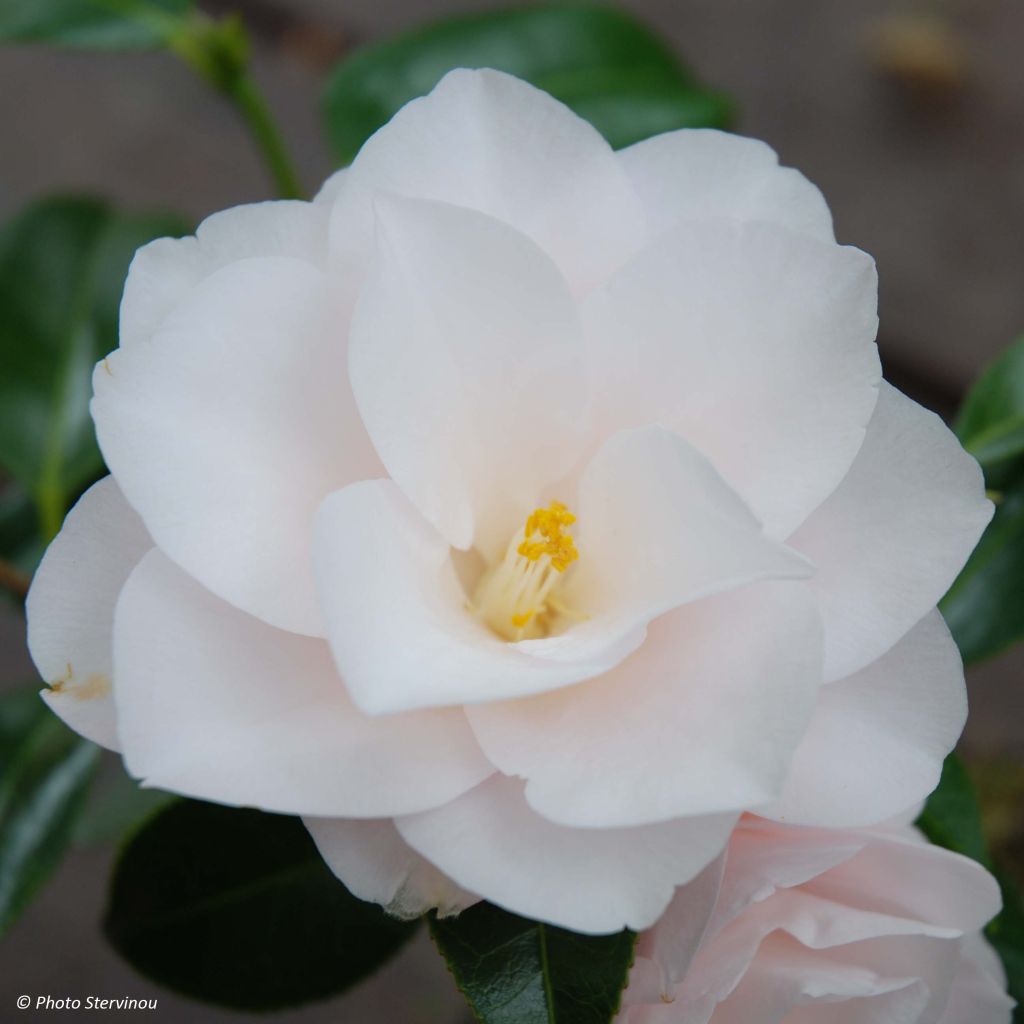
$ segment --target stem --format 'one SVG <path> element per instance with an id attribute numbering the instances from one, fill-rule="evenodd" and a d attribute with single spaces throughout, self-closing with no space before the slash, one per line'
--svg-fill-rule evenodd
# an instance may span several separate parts
<path id="1" fill-rule="evenodd" d="M 280 198 L 288 199 L 303 198 L 303 190 L 294 166 L 266 101 L 249 73 L 249 43 L 241 20 L 234 15 L 215 22 L 205 15 L 196 12 L 167 35 L 167 46 L 201 78 L 226 97 L 235 107 L 249 131 L 274 182 Z"/>
<path id="2" fill-rule="evenodd" d="M 266 102 L 249 75 L 243 73 L 225 90 L 225 94 L 233 101 L 249 129 L 273 179 L 280 198 L 285 199 L 303 198 L 303 190 L 296 171 Z"/>

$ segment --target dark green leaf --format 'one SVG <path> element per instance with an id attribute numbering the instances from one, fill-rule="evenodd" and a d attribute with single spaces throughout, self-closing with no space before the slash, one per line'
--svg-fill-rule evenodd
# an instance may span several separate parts
<path id="1" fill-rule="evenodd" d="M 994 469 L 1002 470 L 1007 462 L 1024 457 L 1024 338 L 1020 338 L 989 365 L 971 388 L 956 422 L 955 429 L 963 444 L 981 463 L 991 486 L 997 485 L 989 476 Z"/>
<path id="2" fill-rule="evenodd" d="M 969 857 L 988 866 L 989 861 L 976 790 L 963 763 L 954 752 L 945 759 L 939 784 L 929 797 L 917 822 L 918 826 L 933 843 Z"/>
<path id="3" fill-rule="evenodd" d="M 19 214 L 0 231 L 0 467 L 7 470 L 39 504 L 47 533 L 56 530 L 70 496 L 103 470 L 88 410 L 93 365 L 117 344 L 117 309 L 127 268 L 135 249 L 156 236 L 183 233 L 185 226 L 167 215 L 120 215 L 98 200 L 82 198 L 62 198 L 41 201 Z"/>
<path id="4" fill-rule="evenodd" d="M 1024 480 L 999 496 L 994 517 L 960 575 L 940 606 L 966 663 L 973 663 L 999 653 L 1024 637 L 1024 520 Z"/>
<path id="5" fill-rule="evenodd" d="M 242 1010 L 267 1010 L 331 996 L 351 986 L 385 962 L 410 936 L 416 925 L 389 918 L 378 906 L 355 899 L 326 868 L 305 828 L 297 819 L 182 800 L 151 817 L 133 836 L 116 867 L 104 927 L 111 944 L 136 968 L 163 985 L 193 997 Z"/>
<path id="6" fill-rule="evenodd" d="M 362 49 L 342 61 L 329 79 L 324 100 L 328 134 L 335 153 L 343 163 L 350 162 L 364 141 L 409 100 L 429 92 L 446 72 L 456 67 L 491 67 L 521 77 L 557 97 L 596 126 L 614 147 L 621 147 L 657 133 L 681 127 L 723 127 L 731 121 L 732 106 L 723 96 L 703 89 L 655 34 L 623 11 L 585 4 L 557 4 L 453 17 Z"/>
<path id="7" fill-rule="evenodd" d="M 480 1024 L 608 1024 L 615 1017 L 634 956 L 636 933 L 627 931 L 605 936 L 587 936 L 522 918 L 482 902 L 453 919 L 431 919 L 431 934 Z"/>
<path id="8" fill-rule="evenodd" d="M 13 693 L 0 700 L 0 936 L 7 930 L 58 864 L 70 840 L 73 825 L 83 803 L 98 757 L 98 748 L 74 735 L 48 710 L 35 691 Z"/>
<path id="9" fill-rule="evenodd" d="M 190 0 L 8 0 L 0 4 L 0 42 L 39 43 L 79 48 L 109 50 L 153 48 L 164 44 L 176 31 L 192 5 Z"/>

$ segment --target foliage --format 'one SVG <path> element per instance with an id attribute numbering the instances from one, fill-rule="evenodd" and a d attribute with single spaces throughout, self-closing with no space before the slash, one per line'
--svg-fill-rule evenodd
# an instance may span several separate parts
<path id="1" fill-rule="evenodd" d="M 429 92 L 447 71 L 460 67 L 488 67 L 511 73 L 547 91 L 597 127 L 614 147 L 625 146 L 660 132 L 685 127 L 726 127 L 732 120 L 732 105 L 724 95 L 703 88 L 656 35 L 622 10 L 586 4 L 556 4 L 467 15 L 446 19 L 360 50 L 340 62 L 327 83 L 324 102 L 328 138 L 342 163 L 351 162 L 363 142 L 409 100 Z"/>
<path id="2" fill-rule="evenodd" d="M 409 939 L 416 925 L 388 917 L 381 908 L 353 897 L 328 870 L 303 825 L 296 819 L 181 799 L 155 814 L 135 833 L 124 850 L 114 873 L 104 928 L 111 943 L 135 967 L 163 985 L 196 998 L 241 1010 L 268 1010 L 320 999 L 344 991 L 383 963 Z"/>

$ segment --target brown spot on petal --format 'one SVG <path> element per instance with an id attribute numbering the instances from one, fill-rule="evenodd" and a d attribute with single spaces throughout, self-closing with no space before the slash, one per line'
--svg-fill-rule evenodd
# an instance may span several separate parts
<path id="1" fill-rule="evenodd" d="M 56 681 L 50 684 L 52 692 L 67 694 L 81 700 L 88 700 L 103 697 L 110 693 L 111 683 L 109 676 L 101 673 L 95 673 L 86 678 L 83 682 L 70 685 L 70 677 Z"/>

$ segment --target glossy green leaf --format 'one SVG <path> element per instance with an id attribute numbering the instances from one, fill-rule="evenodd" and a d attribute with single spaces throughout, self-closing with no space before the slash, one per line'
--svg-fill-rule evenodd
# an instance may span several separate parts
<path id="1" fill-rule="evenodd" d="M 634 956 L 636 933 L 626 931 L 606 936 L 586 936 L 520 917 L 483 902 L 452 919 L 431 919 L 432 936 L 480 1024 L 609 1024 L 616 1015 Z"/>
<path id="2" fill-rule="evenodd" d="M 1007 463 L 1024 458 L 1024 338 L 1020 338 L 989 365 L 971 388 L 956 422 L 955 429 L 963 444 L 981 462 L 991 487 L 998 484 L 992 477 L 993 471 L 1005 469 Z"/>
<path id="3" fill-rule="evenodd" d="M 0 42 L 37 43 L 87 49 L 113 50 L 154 48 L 165 44 L 175 33 L 192 6 L 191 0 L 8 0 L 0 4 Z"/>
<path id="4" fill-rule="evenodd" d="M 136 249 L 155 236 L 184 233 L 186 227 L 176 218 L 160 214 L 121 215 L 97 199 L 63 198 L 43 200 L 22 212 L 0 230 L 0 464 L 39 504 L 47 534 L 55 530 L 71 497 L 103 469 L 88 410 L 93 365 L 116 345 L 118 305 L 128 265 Z"/>
<path id="5" fill-rule="evenodd" d="M 269 1010 L 324 998 L 345 990 L 384 963 L 411 935 L 416 925 L 390 918 L 379 907 L 354 898 L 326 867 L 299 819 L 184 800 L 176 802 L 144 823 L 126 846 L 115 870 L 104 927 L 108 939 L 133 966 L 160 984 L 193 997 L 241 1010 Z"/>
<path id="6" fill-rule="evenodd" d="M 10 694 L 0 700 L 0 935 L 6 932 L 59 863 L 69 843 L 75 820 L 82 806 L 97 762 L 98 748 L 74 735 L 46 708 L 35 690 Z"/>
<path id="7" fill-rule="evenodd" d="M 989 862 L 977 793 L 963 763 L 955 753 L 951 753 L 944 762 L 939 784 L 927 800 L 917 822 L 918 827 L 935 844 L 962 854 L 988 866 Z"/>
<path id="8" fill-rule="evenodd" d="M 624 11 L 586 4 L 553 4 L 452 17 L 359 50 L 341 62 L 328 81 L 325 97 L 326 128 L 334 151 L 342 163 L 350 162 L 364 141 L 406 102 L 430 91 L 446 72 L 456 67 L 490 67 L 516 75 L 544 89 L 594 124 L 616 148 L 661 132 L 682 127 L 724 127 L 732 120 L 732 104 L 722 95 L 702 88 L 656 35 Z"/>
<path id="9" fill-rule="evenodd" d="M 1024 490 L 1024 479 L 999 495 L 994 517 L 960 575 L 940 605 L 966 663 L 973 663 L 999 653 L 1024 637 Z"/>

